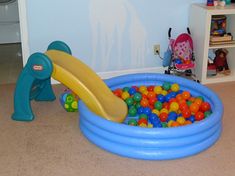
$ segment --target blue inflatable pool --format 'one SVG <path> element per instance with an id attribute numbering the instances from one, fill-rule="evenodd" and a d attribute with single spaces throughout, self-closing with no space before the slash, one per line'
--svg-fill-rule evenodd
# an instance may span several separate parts
<path id="1" fill-rule="evenodd" d="M 139 159 L 152 160 L 164 160 L 181 158 L 193 155 L 205 150 L 214 144 L 220 137 L 222 127 L 223 105 L 221 101 L 215 93 L 206 87 L 195 82 L 182 78 L 174 76 L 161 74 L 133 74 L 116 77 L 105 81 L 111 89 L 121 88 L 126 86 L 141 85 L 161 85 L 165 82 L 174 83 L 178 83 L 182 90 L 189 90 L 193 96 L 203 96 L 211 105 L 213 113 L 207 118 L 199 122 L 186 126 L 171 128 L 143 128 L 134 126 L 130 126 L 109 121 L 94 114 L 87 108 L 83 102 L 79 101 L 80 123 L 80 128 L 82 132 L 91 142 L 105 150 L 122 156 Z"/>

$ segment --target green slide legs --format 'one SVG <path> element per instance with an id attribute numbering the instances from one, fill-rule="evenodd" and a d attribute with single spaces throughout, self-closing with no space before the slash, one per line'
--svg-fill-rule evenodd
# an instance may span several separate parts
<path id="1" fill-rule="evenodd" d="M 30 100 L 41 101 L 51 101 L 55 100 L 55 96 L 52 89 L 50 80 L 53 69 L 53 66 L 51 61 L 45 54 L 41 53 L 35 53 L 30 56 L 26 65 L 22 71 L 18 79 L 15 90 L 14 101 L 14 112 L 12 116 L 13 121 L 14 120 L 23 121 L 31 121 L 34 119 L 34 115 L 31 108 L 30 101 Z"/>

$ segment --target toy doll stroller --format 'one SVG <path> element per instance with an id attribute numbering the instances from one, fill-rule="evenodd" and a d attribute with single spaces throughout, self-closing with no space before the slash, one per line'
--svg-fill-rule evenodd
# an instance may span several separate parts
<path id="1" fill-rule="evenodd" d="M 171 36 L 171 28 L 169 28 L 168 33 L 169 40 L 169 44 L 167 52 L 165 52 L 163 60 L 163 66 L 168 68 L 165 70 L 165 74 L 172 74 L 180 76 L 185 76 L 190 77 L 194 80 L 196 81 L 194 73 L 195 65 L 195 60 L 193 50 L 193 40 L 192 40 L 189 28 L 187 28 L 187 33 L 183 33 L 179 35 L 176 39 L 172 39 Z"/>

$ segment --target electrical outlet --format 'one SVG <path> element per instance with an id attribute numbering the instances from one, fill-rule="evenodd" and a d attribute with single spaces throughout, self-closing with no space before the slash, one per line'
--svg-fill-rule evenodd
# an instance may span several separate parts
<path id="1" fill-rule="evenodd" d="M 160 55 L 160 44 L 157 44 L 153 46 L 154 54 L 155 55 Z"/>

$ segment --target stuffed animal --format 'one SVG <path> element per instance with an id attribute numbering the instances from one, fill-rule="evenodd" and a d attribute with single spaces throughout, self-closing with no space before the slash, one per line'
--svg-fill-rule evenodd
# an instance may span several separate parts
<path id="1" fill-rule="evenodd" d="M 230 74 L 230 72 L 227 61 L 227 57 L 228 51 L 225 49 L 219 49 L 215 51 L 215 56 L 216 54 L 214 61 L 213 60 L 215 67 L 216 65 L 216 68 L 217 72 L 222 73 L 228 75 L 226 74 Z"/>

